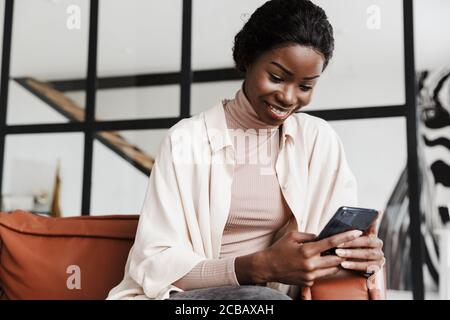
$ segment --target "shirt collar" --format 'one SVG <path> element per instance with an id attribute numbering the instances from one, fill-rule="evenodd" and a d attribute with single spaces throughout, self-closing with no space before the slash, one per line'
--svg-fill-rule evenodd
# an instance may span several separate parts
<path id="1" fill-rule="evenodd" d="M 285 142 L 289 139 L 293 142 L 294 142 L 295 133 L 296 129 L 296 122 L 294 116 L 294 114 L 292 114 L 283 122 L 282 127 L 281 125 L 282 130 L 281 134 L 283 138 L 281 144 L 280 148 L 284 147 Z"/>
<path id="2" fill-rule="evenodd" d="M 225 147 L 229 146 L 233 147 L 233 143 L 229 134 L 224 111 L 223 102 L 221 101 L 211 108 L 204 112 L 204 118 L 208 139 L 212 149 L 213 153 L 218 151 Z M 288 138 L 294 140 L 296 124 L 295 122 L 294 115 L 290 115 L 283 123 L 281 126 L 281 134 L 283 138 L 281 141 L 280 149 L 283 148 Z"/>
<path id="3" fill-rule="evenodd" d="M 204 118 L 208 139 L 212 149 L 213 153 L 227 146 L 232 146 L 232 142 L 229 136 L 226 121 L 225 115 L 222 102 L 219 102 L 213 107 L 204 112 Z"/>

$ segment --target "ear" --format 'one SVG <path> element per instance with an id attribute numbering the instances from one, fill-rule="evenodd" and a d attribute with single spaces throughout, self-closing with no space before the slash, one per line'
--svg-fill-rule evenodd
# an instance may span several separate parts
<path id="1" fill-rule="evenodd" d="M 247 75 L 252 69 L 252 67 L 253 63 L 245 63 L 245 65 L 243 66 L 245 70 L 245 75 Z"/>

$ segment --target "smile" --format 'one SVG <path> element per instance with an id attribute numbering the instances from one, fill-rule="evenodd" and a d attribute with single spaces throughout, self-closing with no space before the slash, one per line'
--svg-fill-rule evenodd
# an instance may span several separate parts
<path id="1" fill-rule="evenodd" d="M 285 111 L 279 109 L 265 102 L 266 106 L 267 105 L 270 115 L 274 118 L 278 120 L 282 120 L 286 118 L 289 114 L 291 110 L 290 109 Z"/>

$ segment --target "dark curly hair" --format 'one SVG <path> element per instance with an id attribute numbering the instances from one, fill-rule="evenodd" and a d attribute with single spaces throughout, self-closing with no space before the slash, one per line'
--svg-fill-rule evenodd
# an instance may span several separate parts
<path id="1" fill-rule="evenodd" d="M 334 44 L 333 29 L 323 9 L 308 0 L 270 0 L 256 10 L 235 37 L 233 51 L 233 57 L 238 70 L 245 73 L 248 66 L 252 64 L 260 55 L 266 51 L 292 43 L 310 47 L 323 55 L 324 59 L 324 70 L 327 66 L 333 54 Z"/>

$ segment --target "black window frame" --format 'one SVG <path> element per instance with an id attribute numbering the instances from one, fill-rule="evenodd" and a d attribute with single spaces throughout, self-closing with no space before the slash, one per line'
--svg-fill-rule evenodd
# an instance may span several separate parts
<path id="1" fill-rule="evenodd" d="M 191 86 L 193 82 L 209 82 L 241 79 L 240 73 L 233 69 L 220 69 L 193 71 L 191 65 L 192 43 L 191 39 L 192 23 L 192 0 L 183 0 L 182 17 L 182 51 L 181 72 L 140 76 L 97 78 L 97 56 L 99 0 L 90 0 L 89 36 L 87 77 L 86 81 L 82 80 L 54 83 L 61 88 L 72 88 L 77 87 L 86 89 L 86 117 L 84 122 L 73 122 L 58 124 L 6 125 L 7 106 L 10 74 L 10 59 L 14 0 L 5 0 L 2 58 L 0 96 L 0 189 L 2 191 L 5 140 L 7 135 L 16 134 L 83 132 L 85 136 L 84 153 L 82 204 L 82 215 L 90 215 L 93 150 L 93 142 L 97 131 L 157 129 L 169 128 L 182 119 L 190 116 L 190 104 Z M 424 300 L 422 235 L 420 229 L 420 194 L 417 143 L 417 102 L 416 98 L 417 88 L 414 52 L 413 0 L 403 0 L 403 13 L 405 80 L 405 104 L 401 105 L 325 110 L 305 112 L 329 121 L 397 117 L 406 118 L 407 128 L 407 162 L 410 227 L 413 294 L 414 299 Z M 179 84 L 181 88 L 180 97 L 180 116 L 175 118 L 108 121 L 95 122 L 96 93 L 98 89 L 134 86 L 160 85 L 170 83 Z"/>

